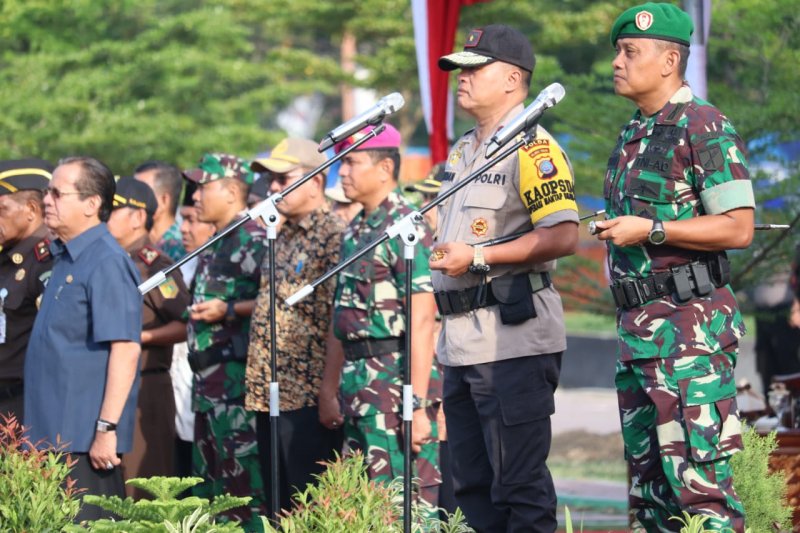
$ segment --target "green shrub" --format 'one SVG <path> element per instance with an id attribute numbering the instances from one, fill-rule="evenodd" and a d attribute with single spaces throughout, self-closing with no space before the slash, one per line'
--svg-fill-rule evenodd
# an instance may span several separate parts
<path id="1" fill-rule="evenodd" d="M 25 434 L 25 430 L 14 416 L 2 416 L 0 422 L 0 523 L 4 532 L 39 532 L 59 531 L 73 520 L 80 508 L 75 481 L 68 476 L 75 461 L 62 452 L 58 442 L 56 449 L 38 450 Z"/>
<path id="2" fill-rule="evenodd" d="M 293 508 L 283 513 L 279 520 L 279 530 L 264 520 L 265 532 L 299 533 L 356 532 L 368 531 L 378 533 L 391 533 L 403 531 L 402 511 L 402 482 L 397 479 L 387 485 L 368 480 L 363 456 L 357 453 L 345 458 L 340 458 L 330 463 L 324 472 L 316 476 L 317 483 L 308 485 L 304 491 L 298 492 L 293 496 Z M 466 525 L 462 512 L 458 510 L 445 521 L 435 520 L 416 520 L 412 525 L 412 531 L 439 531 L 443 533 L 465 533 L 473 531 Z"/>
<path id="3" fill-rule="evenodd" d="M 244 531 L 237 523 L 215 524 L 213 518 L 217 514 L 247 504 L 251 498 L 226 495 L 218 496 L 211 503 L 208 499 L 192 496 L 177 500 L 177 496 L 187 489 L 203 481 L 197 477 L 182 478 L 157 476 L 148 479 L 138 478 L 131 479 L 127 483 L 151 494 L 155 499 L 134 501 L 131 497 L 125 498 L 90 495 L 84 496 L 84 503 L 95 505 L 112 512 L 122 519 L 118 521 L 104 519 L 88 522 L 84 527 L 73 525 L 65 529 L 74 533 L 88 531 L 95 533 L 115 532 L 140 533 L 174 533 L 174 531 L 200 533 L 238 533 Z"/>
<path id="4" fill-rule="evenodd" d="M 731 459 L 735 489 L 744 506 L 748 528 L 756 532 L 767 532 L 782 529 L 790 530 L 792 510 L 787 501 L 787 488 L 786 477 L 783 472 L 769 473 L 768 466 L 769 455 L 778 447 L 774 432 L 762 437 L 754 429 L 750 428 L 743 435 L 744 449 Z"/>

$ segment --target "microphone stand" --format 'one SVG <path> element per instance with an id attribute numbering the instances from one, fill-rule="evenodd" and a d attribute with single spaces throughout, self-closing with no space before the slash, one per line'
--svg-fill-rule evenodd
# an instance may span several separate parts
<path id="1" fill-rule="evenodd" d="M 411 274 L 413 270 L 414 247 L 419 240 L 415 230 L 415 224 L 422 223 L 424 213 L 435 207 L 475 180 L 486 171 L 533 140 L 536 134 L 536 122 L 517 136 L 517 140 L 508 148 L 464 179 L 433 200 L 419 211 L 413 211 L 394 223 L 386 229 L 383 235 L 359 249 L 332 269 L 310 284 L 305 286 L 286 299 L 286 304 L 291 306 L 312 293 L 318 286 L 345 269 L 361 257 L 389 239 L 400 237 L 404 244 L 404 258 L 407 275 L 405 282 L 405 355 L 403 369 L 403 425 L 404 481 L 403 485 L 404 533 L 411 533 L 411 436 L 413 413 L 413 390 L 411 384 Z"/>
<path id="2" fill-rule="evenodd" d="M 267 229 L 269 273 L 270 366 L 271 376 L 269 387 L 270 438 L 270 484 L 271 488 L 270 509 L 270 520 L 277 526 L 277 517 L 280 510 L 279 470 L 279 434 L 278 426 L 280 411 L 276 342 L 276 323 L 275 244 L 279 219 L 279 214 L 275 205 L 293 191 L 364 143 L 380 134 L 385 128 L 385 124 L 380 124 L 352 145 L 290 185 L 281 193 L 273 194 L 249 210 L 245 216 L 227 226 L 203 245 L 174 264 L 155 274 L 139 286 L 140 294 L 145 294 L 165 281 L 167 275 L 197 255 L 247 222 L 262 217 Z"/>

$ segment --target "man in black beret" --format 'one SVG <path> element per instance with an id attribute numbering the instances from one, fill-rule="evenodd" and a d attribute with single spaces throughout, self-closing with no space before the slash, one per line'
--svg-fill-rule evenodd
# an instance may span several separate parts
<path id="1" fill-rule="evenodd" d="M 175 404 L 169 371 L 171 366 L 173 345 L 186 339 L 186 326 L 182 316 L 192 300 L 180 274 L 177 270 L 164 282 L 144 296 L 140 368 L 141 379 L 135 419 L 133 449 L 122 458 L 125 478 L 173 475 L 173 454 L 175 435 Z M 110 232 L 131 257 L 143 281 L 174 263 L 166 254 L 151 244 L 149 233 L 153 224 L 153 217 L 158 204 L 153 190 L 145 183 L 130 177 L 123 177 L 118 182 L 108 226 Z M 142 497 L 145 493 L 128 485 L 125 490 L 129 496 Z"/>
<path id="2" fill-rule="evenodd" d="M 0 416 L 14 415 L 21 424 L 23 420 L 23 382 L 24 356 L 42 292 L 51 272 L 52 257 L 49 250 L 48 232 L 43 223 L 43 190 L 48 187 L 53 167 L 49 162 L 37 159 L 25 159 L 0 162 L 0 269 Z"/>

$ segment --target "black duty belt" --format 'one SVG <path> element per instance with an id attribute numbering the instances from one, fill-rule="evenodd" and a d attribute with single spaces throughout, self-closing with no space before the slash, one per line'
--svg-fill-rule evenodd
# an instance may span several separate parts
<path id="1" fill-rule="evenodd" d="M 24 393 L 24 386 L 22 380 L 7 379 L 9 380 L 0 380 L 0 400 L 16 398 Z"/>
<path id="2" fill-rule="evenodd" d="M 190 350 L 188 354 L 188 363 L 193 372 L 199 372 L 215 364 L 238 361 L 242 362 L 246 360 L 246 351 L 241 357 L 235 349 L 231 341 L 221 345 L 215 345 L 203 351 L 194 351 Z"/>
<path id="3" fill-rule="evenodd" d="M 727 259 L 722 258 L 711 261 L 696 261 L 688 264 L 672 267 L 669 271 L 659 272 L 643 278 L 625 278 L 615 281 L 610 287 L 616 306 L 627 310 L 636 307 L 653 300 L 669 296 L 678 304 L 683 304 L 694 298 L 707 296 L 716 288 L 723 286 L 729 282 L 729 273 Z"/>
<path id="4" fill-rule="evenodd" d="M 345 358 L 347 361 L 354 361 L 388 354 L 403 351 L 405 347 L 405 341 L 404 337 L 393 337 L 384 339 L 365 339 L 357 341 L 346 341 L 342 342 Z"/>
<path id="5" fill-rule="evenodd" d="M 436 292 L 434 294 L 439 313 L 443 316 L 465 313 L 480 308 L 496 305 L 500 302 L 494 293 L 491 282 L 466 289 Z M 521 274 L 529 278 L 530 293 L 534 293 L 553 285 L 548 272 Z"/>

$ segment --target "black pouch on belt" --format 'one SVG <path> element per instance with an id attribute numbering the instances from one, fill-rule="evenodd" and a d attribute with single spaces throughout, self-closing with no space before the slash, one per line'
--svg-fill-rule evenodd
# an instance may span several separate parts
<path id="1" fill-rule="evenodd" d="M 528 273 L 514 275 L 506 275 L 492 279 L 491 283 L 492 291 L 498 303 L 502 323 L 508 325 L 518 324 L 537 316 L 532 297 L 532 291 Z"/>

